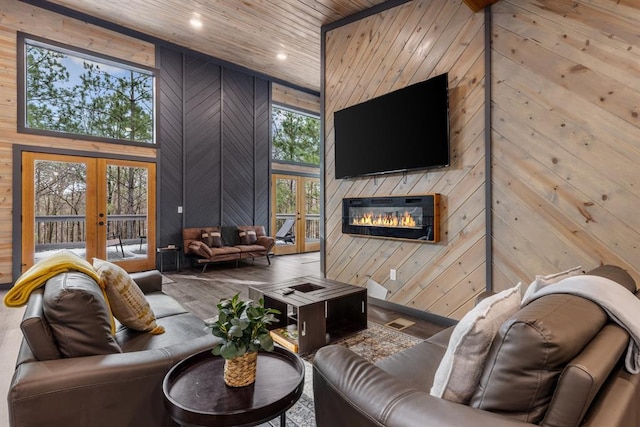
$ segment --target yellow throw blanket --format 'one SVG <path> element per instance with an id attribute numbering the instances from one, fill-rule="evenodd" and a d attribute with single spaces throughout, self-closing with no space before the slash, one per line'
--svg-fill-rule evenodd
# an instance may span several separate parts
<path id="1" fill-rule="evenodd" d="M 27 303 L 31 292 L 45 284 L 47 280 L 61 273 L 72 271 L 78 271 L 87 275 L 93 279 L 99 284 L 108 307 L 110 308 L 104 286 L 96 272 L 90 263 L 84 259 L 70 252 L 60 252 L 38 262 L 21 275 L 10 290 L 8 291 L 3 300 L 4 304 L 8 307 L 18 307 Z M 110 312 L 112 334 L 115 332 L 115 323 Z"/>
<path id="2" fill-rule="evenodd" d="M 35 264 L 19 277 L 13 286 L 7 293 L 4 298 L 4 304 L 8 307 L 18 307 L 26 304 L 32 291 L 40 287 L 50 278 L 58 274 L 72 270 L 81 272 L 86 274 L 100 284 L 100 279 L 90 263 L 76 255 L 68 252 L 61 252 L 42 260 Z"/>

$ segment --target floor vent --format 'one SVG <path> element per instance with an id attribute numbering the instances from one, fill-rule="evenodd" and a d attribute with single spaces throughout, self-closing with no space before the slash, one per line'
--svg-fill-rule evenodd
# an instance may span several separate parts
<path id="1" fill-rule="evenodd" d="M 398 330 L 402 330 L 406 328 L 415 324 L 415 322 L 402 318 L 398 318 L 394 320 L 385 324 L 387 327 Z"/>

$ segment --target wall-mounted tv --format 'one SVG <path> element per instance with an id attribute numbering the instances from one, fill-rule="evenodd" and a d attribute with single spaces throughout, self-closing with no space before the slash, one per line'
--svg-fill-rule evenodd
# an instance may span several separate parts
<path id="1" fill-rule="evenodd" d="M 450 161 L 449 134 L 448 76 L 446 73 L 353 106 L 334 112 L 335 144 L 335 175 L 337 179 L 361 176 L 399 172 L 448 166 Z"/>

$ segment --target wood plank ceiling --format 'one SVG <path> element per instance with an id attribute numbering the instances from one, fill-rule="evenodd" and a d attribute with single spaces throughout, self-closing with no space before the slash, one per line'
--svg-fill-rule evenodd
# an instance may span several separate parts
<path id="1" fill-rule="evenodd" d="M 23 0 L 29 3 L 45 7 L 57 5 L 167 41 L 258 72 L 312 91 L 320 92 L 320 43 L 321 27 L 345 17 L 386 2 L 382 0 L 280 0 L 276 1 L 258 0 L 247 1 L 229 0 L 206 1 L 200 0 Z M 497 0 L 463 0 L 475 12 Z M 195 26 L 190 22 L 200 22 L 200 26 Z"/>

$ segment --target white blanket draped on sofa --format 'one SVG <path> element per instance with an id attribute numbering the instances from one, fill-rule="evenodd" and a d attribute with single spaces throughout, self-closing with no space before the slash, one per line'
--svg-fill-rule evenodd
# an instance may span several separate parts
<path id="1" fill-rule="evenodd" d="M 603 277 L 588 275 L 576 275 L 538 289 L 528 289 L 522 301 L 522 307 L 545 295 L 556 294 L 571 294 L 585 298 L 601 306 L 607 313 L 612 320 L 629 333 L 631 338 L 625 361 L 626 369 L 633 374 L 640 373 L 640 300 L 626 288 L 611 280 Z"/>

